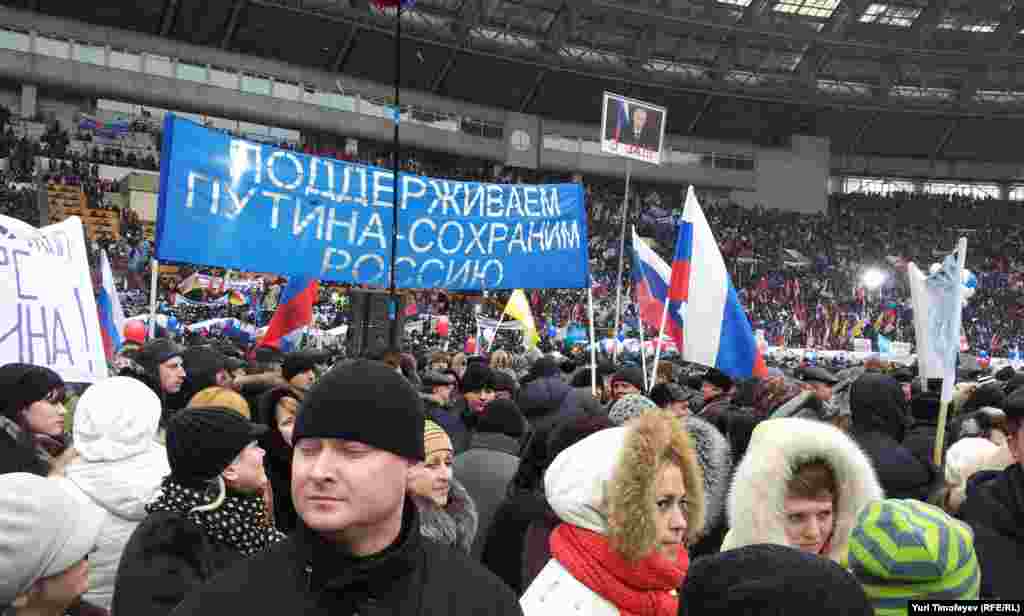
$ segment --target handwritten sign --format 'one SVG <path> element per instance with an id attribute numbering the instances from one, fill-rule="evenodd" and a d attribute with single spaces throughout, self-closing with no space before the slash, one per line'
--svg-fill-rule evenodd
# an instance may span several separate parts
<path id="1" fill-rule="evenodd" d="M 156 248 L 159 260 L 182 261 L 254 271 L 314 275 L 322 280 L 387 287 L 392 265 L 399 288 L 441 288 L 459 290 L 530 288 L 586 288 L 589 276 L 585 202 L 581 184 L 501 185 L 400 174 L 398 184 L 398 244 L 393 265 L 391 251 L 395 183 L 390 170 L 317 157 L 236 138 L 170 115 L 165 121 Z"/>
<path id="2" fill-rule="evenodd" d="M 93 382 L 108 376 L 95 299 L 89 268 L 82 223 L 79 218 L 73 217 L 61 223 L 38 229 L 13 218 L 0 216 L 0 295 L 4 298 L 0 305 L 0 364 L 19 362 L 49 367 L 69 382 Z"/>

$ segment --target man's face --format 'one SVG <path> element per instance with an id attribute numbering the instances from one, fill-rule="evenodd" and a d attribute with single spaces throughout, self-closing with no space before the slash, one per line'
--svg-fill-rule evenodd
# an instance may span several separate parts
<path id="1" fill-rule="evenodd" d="M 617 380 L 612 385 L 612 395 L 614 402 L 629 394 L 637 393 L 637 394 L 641 393 L 639 389 L 627 381 Z"/>
<path id="2" fill-rule="evenodd" d="M 307 390 L 312 386 L 316 379 L 316 375 L 315 370 L 311 368 L 293 376 L 289 383 L 296 388 L 303 391 Z"/>
<path id="3" fill-rule="evenodd" d="M 299 440 L 294 446 L 291 493 L 296 510 L 308 527 L 339 542 L 349 544 L 398 519 L 400 525 L 402 503 L 404 499 L 410 466 L 408 461 L 392 453 L 359 442 L 332 438 L 317 438 L 307 437 Z"/>
<path id="4" fill-rule="evenodd" d="M 436 399 L 443 404 L 449 403 L 453 386 L 451 385 L 435 385 L 433 388 L 433 394 Z"/>
<path id="5" fill-rule="evenodd" d="M 703 396 L 706 401 L 717 397 L 722 394 L 722 389 L 710 383 L 705 381 L 702 386 L 702 390 Z"/>
<path id="6" fill-rule="evenodd" d="M 158 366 L 159 376 L 161 388 L 165 393 L 172 394 L 176 393 L 180 390 L 186 375 L 181 357 L 175 357 L 166 361 Z"/>
<path id="7" fill-rule="evenodd" d="M 647 111 L 642 108 L 635 108 L 632 114 L 633 124 L 638 130 L 642 130 L 646 123 L 647 117 Z"/>
<path id="8" fill-rule="evenodd" d="M 821 401 L 826 402 L 830 401 L 833 397 L 833 393 L 832 386 L 828 384 L 819 382 L 813 382 L 811 385 L 815 395 L 815 397 Z"/>
<path id="9" fill-rule="evenodd" d="M 690 408 L 688 399 L 683 401 L 674 401 L 669 404 L 667 410 L 672 413 L 676 417 L 682 419 L 686 417 L 690 414 Z"/>

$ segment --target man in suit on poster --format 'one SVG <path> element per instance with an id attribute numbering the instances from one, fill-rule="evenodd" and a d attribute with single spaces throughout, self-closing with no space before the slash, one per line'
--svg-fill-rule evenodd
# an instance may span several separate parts
<path id="1" fill-rule="evenodd" d="M 631 110 L 629 126 L 621 140 L 623 144 L 639 146 L 652 151 L 657 151 L 661 134 L 660 119 L 660 113 L 635 104 Z"/>

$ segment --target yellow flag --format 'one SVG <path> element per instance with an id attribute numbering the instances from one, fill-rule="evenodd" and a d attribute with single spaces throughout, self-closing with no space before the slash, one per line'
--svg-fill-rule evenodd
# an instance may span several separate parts
<path id="1" fill-rule="evenodd" d="M 524 341 L 529 349 L 537 346 L 540 337 L 535 324 L 526 295 L 522 289 L 516 289 L 512 294 L 509 299 L 504 312 L 512 318 L 520 322 L 524 327 Z"/>

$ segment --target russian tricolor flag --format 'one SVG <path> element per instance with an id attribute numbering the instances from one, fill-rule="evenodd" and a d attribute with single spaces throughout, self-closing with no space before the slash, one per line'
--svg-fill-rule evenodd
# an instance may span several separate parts
<path id="1" fill-rule="evenodd" d="M 259 344 L 263 346 L 272 346 L 284 352 L 290 351 L 297 345 L 305 327 L 313 322 L 313 308 L 318 296 L 318 280 L 309 276 L 292 276 L 282 293 L 278 306 L 270 321 L 265 334 Z"/>
<path id="2" fill-rule="evenodd" d="M 717 243 L 691 186 L 688 191 L 678 236 L 668 292 L 669 314 L 673 323 L 679 322 L 683 324 L 673 332 L 666 325 L 666 332 L 675 340 L 684 360 L 716 368 L 735 378 L 767 375 L 767 369 L 746 314 L 739 302 Z"/>
<path id="3" fill-rule="evenodd" d="M 101 286 L 97 298 L 97 306 L 102 339 L 106 358 L 111 361 L 120 349 L 123 339 L 124 326 L 126 321 L 123 310 L 120 303 L 106 251 L 102 250 L 100 259 Z"/>
<path id="4" fill-rule="evenodd" d="M 664 307 L 668 294 L 671 269 L 667 263 L 634 231 L 632 232 L 633 260 L 632 274 L 637 304 L 642 322 L 649 327 L 659 331 Z M 682 335 L 683 321 L 681 315 L 670 310 L 666 318 L 665 333 L 674 340 L 678 340 Z"/>

